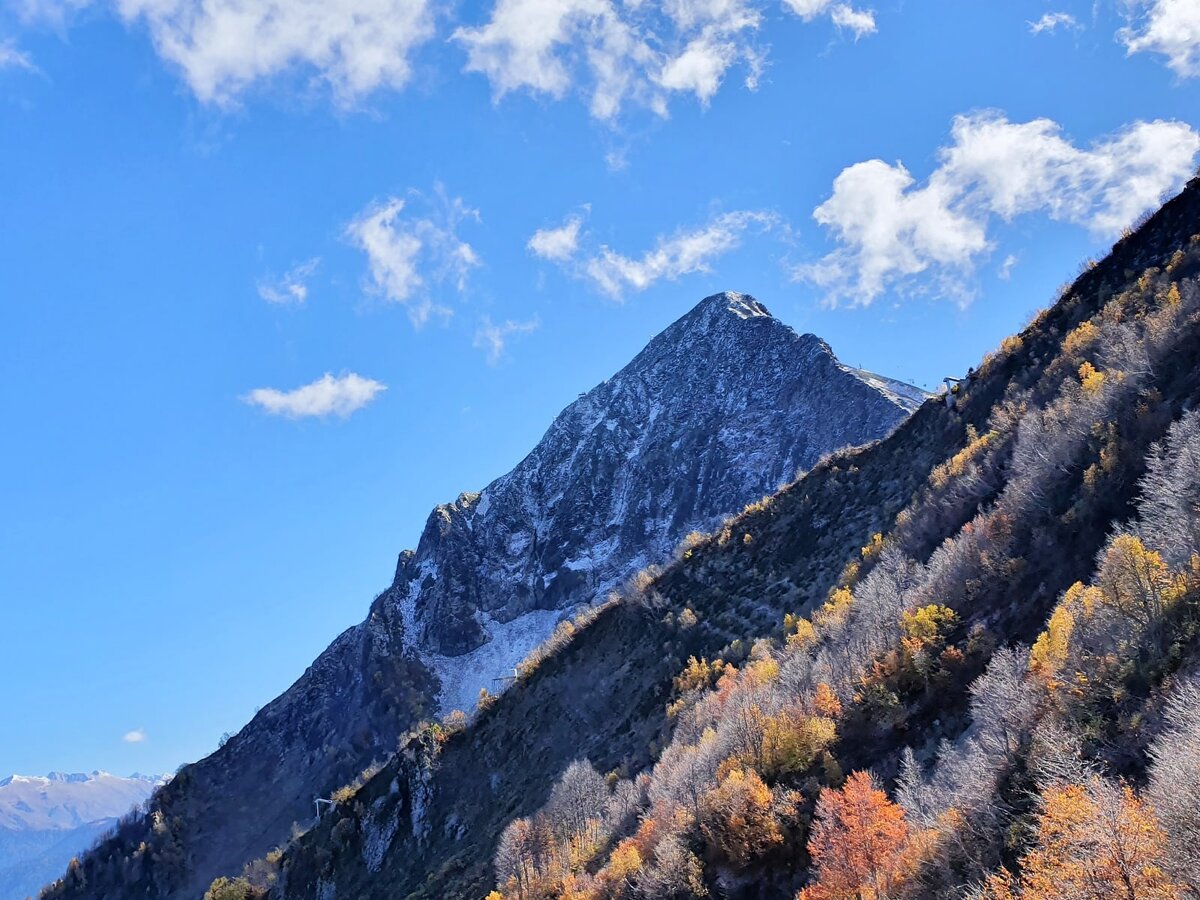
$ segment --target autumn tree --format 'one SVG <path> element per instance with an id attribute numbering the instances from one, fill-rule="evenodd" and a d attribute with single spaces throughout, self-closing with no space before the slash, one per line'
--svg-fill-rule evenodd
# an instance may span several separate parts
<path id="1" fill-rule="evenodd" d="M 1035 845 L 1022 859 L 1019 876 L 1004 871 L 989 878 L 984 895 L 992 900 L 1009 900 L 1019 897 L 1041 900 L 1177 900 L 1184 895 L 1180 886 L 1172 882 L 1165 872 L 1167 837 L 1151 809 L 1123 782 L 1115 784 L 1093 774 L 1083 783 L 1059 783 L 1046 789 L 1037 823 Z"/>
<path id="2" fill-rule="evenodd" d="M 829 748 L 836 739 L 836 726 L 832 719 L 822 716 L 807 716 L 798 708 L 790 707 L 773 716 L 766 718 L 763 723 L 761 750 L 754 767 L 767 778 L 776 778 L 783 775 L 803 772 L 809 768 L 822 752 Z"/>
<path id="3" fill-rule="evenodd" d="M 213 882 L 204 896 L 204 900 L 258 900 L 267 896 L 267 891 L 256 887 L 243 877 L 235 878 L 219 877 Z"/>
<path id="4" fill-rule="evenodd" d="M 881 900 L 894 896 L 909 868 L 906 851 L 910 834 L 903 810 L 889 799 L 868 772 L 858 771 L 851 774 L 841 790 L 824 789 L 821 794 L 808 847 L 815 869 L 816 881 L 799 895 L 799 900 Z"/>
<path id="5" fill-rule="evenodd" d="M 947 636 L 957 621 L 957 614 L 950 608 L 937 604 L 930 604 L 903 613 L 901 617 L 902 638 L 901 643 L 906 659 L 915 671 L 922 677 L 928 679 L 933 670 L 938 655 L 945 645 Z"/>
<path id="6" fill-rule="evenodd" d="M 601 881 L 608 893 L 618 895 L 630 886 L 642 868 L 643 860 L 634 840 L 626 839 L 618 844 L 611 854 L 607 865 L 601 873 Z"/>
<path id="7" fill-rule="evenodd" d="M 1112 608 L 1144 630 L 1152 630 L 1159 624 L 1167 607 L 1178 595 L 1171 573 L 1160 554 L 1147 548 L 1137 536 L 1122 533 L 1113 539 L 1106 551 L 1098 573 L 1097 584 L 1105 600 Z"/>
<path id="8" fill-rule="evenodd" d="M 842 714 L 842 704 L 830 685 L 821 681 L 814 690 L 813 701 L 813 708 L 818 715 L 830 719 L 835 719 Z"/>
<path id="9" fill-rule="evenodd" d="M 736 866 L 743 867 L 775 845 L 783 842 L 783 836 L 773 811 L 773 798 L 770 790 L 754 769 L 735 768 L 724 775 L 719 784 L 701 798 L 699 819 L 700 829 L 710 847 Z"/>
<path id="10" fill-rule="evenodd" d="M 1076 623 L 1076 602 L 1086 590 L 1082 583 L 1076 582 L 1067 592 L 1051 614 L 1045 629 L 1037 638 L 1031 650 L 1029 662 L 1030 671 L 1048 688 L 1055 689 L 1062 686 L 1061 676 L 1071 649 L 1071 639 Z"/>

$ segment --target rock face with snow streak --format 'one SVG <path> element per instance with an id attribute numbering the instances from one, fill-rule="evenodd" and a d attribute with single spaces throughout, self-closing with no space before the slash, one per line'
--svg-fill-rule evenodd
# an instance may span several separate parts
<path id="1" fill-rule="evenodd" d="M 415 550 L 402 552 L 393 582 L 372 604 L 365 621 L 341 634 L 296 682 L 213 755 L 182 770 L 155 801 L 170 833 L 144 826 L 95 855 L 107 858 L 128 857 L 142 840 L 186 848 L 186 868 L 146 871 L 152 897 L 198 897 L 216 875 L 233 874 L 286 838 L 293 823 L 312 820 L 314 795 L 325 796 L 395 750 L 402 735 L 433 712 L 473 706 L 481 686 L 489 687 L 552 630 L 558 617 L 579 604 L 597 600 L 648 563 L 665 561 L 689 530 L 710 528 L 838 448 L 882 438 L 925 398 L 923 392 L 841 365 L 820 338 L 795 333 L 750 296 L 727 293 L 709 297 L 651 341 L 625 368 L 563 410 L 530 455 L 510 473 L 433 511 Z M 114 880 L 114 898 L 130 885 Z"/>
<path id="2" fill-rule="evenodd" d="M 825 342 L 810 334 L 798 335 L 750 296 L 724 292 L 706 299 L 658 336 L 618 374 L 585 394 L 560 414 L 536 448 L 513 470 L 478 493 L 466 494 L 432 512 L 416 551 L 401 555 L 395 583 L 382 602 L 398 607 L 410 646 L 415 646 L 443 678 L 458 686 L 473 660 L 453 660 L 513 631 L 502 626 L 535 611 L 557 610 L 602 598 L 644 565 L 664 561 L 688 531 L 711 529 L 725 516 L 787 482 L 833 449 L 876 440 L 897 425 L 924 397 L 920 391 L 841 365 Z M 444 699 L 442 707 L 465 706 L 491 676 L 505 674 L 501 667 L 477 672 L 475 680 Z M 488 654 L 489 661 L 517 662 L 542 628 L 529 629 L 502 652 Z"/>
<path id="3" fill-rule="evenodd" d="M 37 893 L 41 886 L 60 874 L 72 857 L 82 852 L 118 819 L 147 799 L 161 778 L 137 775 L 125 778 L 97 771 L 90 774 L 51 773 L 44 777 L 13 775 L 0 780 L 0 900 L 17 900 Z"/>

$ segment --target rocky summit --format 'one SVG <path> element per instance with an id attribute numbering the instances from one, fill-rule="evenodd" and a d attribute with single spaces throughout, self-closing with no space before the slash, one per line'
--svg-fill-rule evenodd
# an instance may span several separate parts
<path id="1" fill-rule="evenodd" d="M 537 447 L 513 470 L 478 493 L 465 494 L 432 512 L 416 551 L 401 554 L 395 582 L 378 605 L 379 614 L 403 628 L 405 646 L 416 649 L 441 677 L 443 709 L 470 709 L 481 688 L 508 672 L 552 627 L 559 611 L 603 598 L 642 567 L 664 561 L 689 530 L 709 530 L 725 516 L 791 480 L 833 449 L 868 442 L 885 435 L 925 398 L 919 390 L 840 365 L 827 344 L 812 334 L 797 335 L 751 296 L 727 292 L 707 298 L 659 335 L 619 373 L 582 396 L 559 415 Z"/>

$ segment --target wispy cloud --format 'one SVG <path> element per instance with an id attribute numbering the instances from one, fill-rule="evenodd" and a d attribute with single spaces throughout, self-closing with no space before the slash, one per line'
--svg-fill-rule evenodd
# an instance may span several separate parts
<path id="1" fill-rule="evenodd" d="M 661 279 L 674 280 L 691 273 L 708 272 L 716 259 L 738 247 L 745 232 L 750 228 L 769 229 L 779 222 L 775 214 L 759 211 L 736 211 L 718 215 L 701 228 L 679 231 L 669 236 L 658 236 L 653 248 L 636 257 L 625 256 L 605 245 L 600 247 L 598 252 L 583 262 L 581 271 L 601 291 L 617 300 L 628 290 L 643 291 Z"/>
<path id="2" fill-rule="evenodd" d="M 464 220 L 478 220 L 479 214 L 458 198 L 449 198 L 439 185 L 431 202 L 418 192 L 410 192 L 410 197 L 434 208 L 426 215 L 402 217 L 407 201 L 397 197 L 390 197 L 366 207 L 346 228 L 346 237 L 368 256 L 368 289 L 388 301 L 405 305 L 414 326 L 422 326 L 435 312 L 449 316 L 450 310 L 436 305 L 428 289 L 430 284 L 451 283 L 460 293 L 466 289 L 469 272 L 481 262 L 472 246 L 458 237 L 457 229 Z"/>
<path id="3" fill-rule="evenodd" d="M 994 217 L 1006 220 L 1033 213 L 1084 226 L 1098 236 L 1111 236 L 1153 207 L 1188 178 L 1200 145 L 1200 135 L 1187 124 L 1167 121 L 1138 122 L 1087 147 L 1078 147 L 1062 135 L 1060 126 L 1046 118 L 1015 124 L 994 110 L 956 117 L 950 143 L 939 152 L 940 163 L 923 185 L 901 164 L 874 159 L 847 167 L 834 180 L 832 196 L 813 211 L 817 221 L 828 229 L 840 247 L 816 262 L 797 268 L 795 275 L 824 289 L 829 304 L 867 305 L 888 288 L 928 290 L 968 303 L 973 293 L 971 277 L 976 261 L 993 248 L 988 226 Z"/>
<path id="4" fill-rule="evenodd" d="M 1165 57 L 1167 66 L 1181 78 L 1200 77 L 1200 4 L 1194 0 L 1135 0 L 1133 5 L 1139 13 L 1130 24 L 1118 32 L 1118 38 L 1125 46 L 1128 54 L 1151 52 Z"/>
<path id="5" fill-rule="evenodd" d="M 386 389 L 386 385 L 353 373 L 344 373 L 338 376 L 327 373 L 312 383 L 290 390 L 281 390 L 273 388 L 257 388 L 245 395 L 242 400 L 271 414 L 295 419 L 315 417 L 324 418 L 332 415 L 344 419 L 370 403 L 380 393 Z"/>
<path id="6" fill-rule="evenodd" d="M 30 72 L 37 72 L 38 70 L 29 54 L 18 49 L 11 39 L 0 40 L 0 71 L 7 69 L 18 69 Z"/>
<path id="7" fill-rule="evenodd" d="M 1031 34 L 1052 33 L 1061 27 L 1076 30 L 1081 27 L 1075 17 L 1065 12 L 1047 12 L 1035 21 L 1028 21 L 1027 25 Z"/>
<path id="8" fill-rule="evenodd" d="M 615 299 L 620 299 L 628 291 L 643 291 L 661 279 L 674 280 L 691 273 L 709 272 L 716 259 L 738 247 L 745 232 L 751 229 L 770 230 L 779 224 L 779 217 L 770 212 L 745 210 L 718 214 L 703 226 L 658 236 L 653 247 L 637 256 L 627 256 L 604 244 L 584 246 L 581 217 L 572 215 L 561 227 L 536 231 L 526 246 L 537 256 L 558 263 L 569 275 L 589 281 L 600 291 Z"/>
<path id="9" fill-rule="evenodd" d="M 474 346 L 484 352 L 490 365 L 496 365 L 504 355 L 508 339 L 514 336 L 531 333 L 540 327 L 540 320 L 536 316 L 526 321 L 507 320 L 499 324 L 494 324 L 486 314 L 481 320 L 474 338 Z"/>
<path id="10" fill-rule="evenodd" d="M 279 305 L 302 305 L 306 302 L 309 290 L 308 282 L 320 264 L 320 258 L 316 257 L 295 265 L 279 279 L 266 278 L 259 281 L 257 287 L 259 296 L 266 302 Z"/>
<path id="11" fill-rule="evenodd" d="M 122 738 L 123 742 L 128 743 L 141 743 L 147 741 L 147 735 L 144 729 L 138 728 L 125 733 Z"/>

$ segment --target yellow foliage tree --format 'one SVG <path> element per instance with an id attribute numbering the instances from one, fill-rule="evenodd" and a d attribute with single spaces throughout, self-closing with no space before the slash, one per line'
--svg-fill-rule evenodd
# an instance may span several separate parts
<path id="1" fill-rule="evenodd" d="M 761 773 L 770 778 L 806 771 L 836 739 L 836 725 L 831 719 L 820 716 L 808 716 L 792 708 L 766 719 L 764 724 L 761 759 L 758 763 Z"/>
<path id="2" fill-rule="evenodd" d="M 845 588 L 837 588 L 831 594 L 829 599 L 812 617 L 812 623 L 819 628 L 828 628 L 841 626 L 848 618 L 853 602 L 853 594 Z"/>
<path id="3" fill-rule="evenodd" d="M 1083 391 L 1087 394 L 1095 394 L 1102 388 L 1105 382 L 1106 378 L 1104 373 L 1098 370 L 1089 362 L 1086 361 L 1079 366 L 1079 375 L 1080 381 Z"/>
<path id="4" fill-rule="evenodd" d="M 928 678 L 939 653 L 944 646 L 946 637 L 957 621 L 957 613 L 944 605 L 930 604 L 911 611 L 903 612 L 901 620 L 902 635 L 901 643 L 909 664 L 923 677 Z"/>
<path id="5" fill-rule="evenodd" d="M 937 649 L 944 642 L 945 636 L 953 627 L 957 620 L 957 614 L 951 609 L 942 605 L 930 604 L 911 611 L 907 611 L 902 614 L 901 625 L 906 646 L 914 653 L 929 649 Z"/>
<path id="6" fill-rule="evenodd" d="M 806 618 L 792 616 L 788 614 L 785 618 L 785 630 L 787 634 L 787 645 L 789 649 L 801 650 L 817 642 L 817 633 L 812 623 Z"/>
<path id="7" fill-rule="evenodd" d="M 1168 840 L 1151 809 L 1138 798 L 1127 784 L 1113 785 L 1095 775 L 1084 784 L 1064 784 L 1048 788 L 1043 798 L 1043 808 L 1038 818 L 1035 846 L 1022 859 L 1019 877 L 1005 871 L 990 878 L 984 895 L 992 900 L 1011 900 L 1018 897 L 1028 900 L 1180 900 L 1185 892 L 1164 873 Z"/>
<path id="8" fill-rule="evenodd" d="M 1052 689 L 1061 686 L 1061 673 L 1070 653 L 1070 638 L 1075 626 L 1072 597 L 1073 593 L 1077 596 L 1085 590 L 1083 585 L 1078 582 L 1071 587 L 1052 613 L 1043 632 L 1038 636 L 1030 653 L 1029 669 L 1043 684 Z"/>
<path id="9" fill-rule="evenodd" d="M 772 810 L 773 803 L 771 791 L 754 769 L 735 768 L 725 774 L 720 783 L 701 798 L 699 821 L 701 831 L 710 847 L 736 866 L 743 867 L 773 846 L 782 842 L 783 836 Z"/>
<path id="10" fill-rule="evenodd" d="M 1184 590 L 1183 583 L 1174 578 L 1160 554 L 1145 547 L 1137 536 L 1122 533 L 1111 542 L 1100 567 L 1097 583 L 1104 601 L 1123 616 L 1143 627 L 1153 626 L 1170 605 L 1180 598 Z"/>
<path id="11" fill-rule="evenodd" d="M 1099 338 L 1100 330 L 1091 320 L 1083 322 L 1066 336 L 1062 345 L 1063 351 L 1070 355 L 1075 355 L 1087 349 Z"/>

